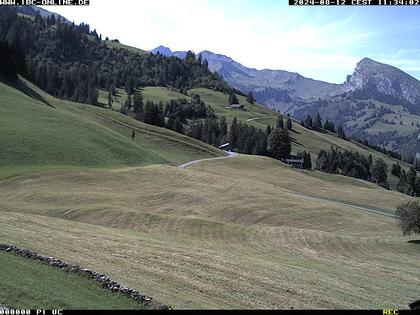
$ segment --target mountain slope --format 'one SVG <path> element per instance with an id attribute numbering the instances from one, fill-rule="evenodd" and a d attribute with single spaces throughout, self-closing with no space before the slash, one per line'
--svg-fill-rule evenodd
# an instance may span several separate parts
<path id="1" fill-rule="evenodd" d="M 420 149 L 420 145 L 418 141 L 418 137 L 420 130 L 420 82 L 404 72 L 394 67 L 365 58 L 358 63 L 354 72 L 334 95 L 326 97 L 321 101 L 315 101 L 297 102 L 288 109 L 288 113 L 300 120 L 309 115 L 314 116 L 318 111 L 323 118 L 334 121 L 337 126 L 342 125 L 347 133 L 362 139 L 367 139 L 370 143 L 380 145 L 390 149 L 408 153 L 414 156 Z"/>
<path id="2" fill-rule="evenodd" d="M 329 83 L 306 78 L 296 73 L 280 70 L 258 70 L 246 67 L 226 56 L 208 51 L 203 51 L 199 53 L 203 60 L 207 60 L 209 68 L 212 72 L 216 72 L 233 87 L 245 93 L 252 91 L 257 101 L 269 107 L 279 109 L 284 112 L 292 105 L 295 100 L 317 99 L 331 94 L 339 89 L 339 85 Z M 159 53 L 165 56 L 172 56 L 180 58 L 185 58 L 186 52 L 172 52 L 169 47 L 160 46 L 150 51 L 152 53 Z"/>
<path id="3" fill-rule="evenodd" d="M 70 168 L 78 168 L 82 167 L 99 168 L 137 166 L 156 164 L 167 164 L 178 165 L 196 159 L 223 156 L 220 150 L 198 141 L 166 129 L 148 125 L 112 111 L 85 104 L 74 103 L 57 99 L 51 96 L 24 80 L 19 86 L 26 94 L 15 88 L 0 82 L 0 126 L 2 154 L 0 158 L 0 178 L 41 169 Z M 133 129 L 135 133 L 135 140 L 131 140 Z"/>
<path id="4" fill-rule="evenodd" d="M 201 52 L 202 58 L 208 61 L 210 70 L 218 72 L 226 81 L 234 87 L 244 92 L 252 91 L 257 101 L 271 107 L 275 107 L 281 110 L 289 103 L 296 99 L 307 99 L 323 97 L 332 93 L 339 87 L 337 85 L 306 78 L 298 74 L 280 70 L 257 70 L 246 67 L 228 57 L 207 51 Z M 283 108 L 279 108 L 278 104 L 284 104 Z"/>
<path id="5" fill-rule="evenodd" d="M 24 94 L 17 90 L 0 82 L 0 126 L 2 154 L 0 158 L 1 170 L 7 172 L 13 169 L 17 170 L 24 167 L 37 168 L 65 166 L 94 167 L 145 165 L 165 162 L 160 157 L 145 148 L 132 143 L 129 139 L 107 129 L 99 127 L 83 119 L 82 111 L 75 113 L 64 111 L 53 105 L 49 106 Z"/>
<path id="6" fill-rule="evenodd" d="M 367 93 L 371 92 L 372 94 L 375 92 L 389 97 L 391 102 L 398 102 L 409 109 L 411 113 L 416 113 L 417 115 L 420 111 L 420 81 L 397 68 L 366 58 L 358 63 L 354 72 L 343 85 L 341 91 L 346 92 L 364 91 Z"/>

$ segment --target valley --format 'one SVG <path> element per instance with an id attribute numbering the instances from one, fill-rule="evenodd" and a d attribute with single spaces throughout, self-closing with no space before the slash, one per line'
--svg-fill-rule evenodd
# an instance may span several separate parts
<path id="1" fill-rule="evenodd" d="M 0 52 L 13 66 L 0 65 L 0 244 L 8 244 L 109 276 L 124 287 L 135 289 L 159 304 L 182 310 L 262 309 L 311 310 L 408 308 L 418 297 L 420 282 L 420 246 L 417 234 L 403 235 L 396 210 L 401 204 L 415 201 L 419 181 L 412 164 L 326 128 L 301 124 L 301 117 L 318 113 L 356 132 L 359 128 L 378 139 L 389 126 L 399 127 L 397 136 L 389 139 L 388 148 L 400 146 L 401 135 L 411 137 L 420 120 L 413 112 L 415 93 L 403 93 L 408 103 L 381 98 L 387 91 L 365 89 L 368 81 L 390 82 L 366 72 L 366 63 L 378 73 L 385 66 L 366 59 L 345 87 L 305 78 L 296 73 L 246 68 L 227 57 L 206 52 L 202 56 L 180 51 L 174 53 L 163 47 L 151 52 L 103 37 L 85 23 L 75 25 L 59 15 L 50 15 L 47 10 L 27 9 L 10 10 L 0 7 Z M 110 288 L 106 290 L 92 280 L 4 251 L 0 251 L 0 304 L 9 308 L 46 308 L 115 310 L 151 308 Z M 294 106 L 280 112 L 277 96 Z M 260 101 L 265 91 L 272 96 L 273 105 Z M 400 193 L 404 175 L 409 192 Z M 395 74 L 395 69 L 386 67 L 386 78 Z M 249 80 L 229 72 L 243 71 Z M 270 82 L 278 86 L 260 89 Z M 399 72 L 401 82 L 409 79 Z M 257 100 L 247 94 L 253 89 Z M 385 183 L 378 179 L 385 172 Z"/>

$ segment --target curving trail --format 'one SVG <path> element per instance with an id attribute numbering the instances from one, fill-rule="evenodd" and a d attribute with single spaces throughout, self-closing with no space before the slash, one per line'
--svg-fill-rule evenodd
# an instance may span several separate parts
<path id="1" fill-rule="evenodd" d="M 392 214 L 360 206 L 350 204 L 343 202 L 335 201 L 319 197 L 290 192 L 291 194 L 303 199 L 322 202 L 345 207 L 350 209 L 367 212 L 373 213 L 379 215 L 386 216 L 390 218 L 396 218 L 396 216 Z M 232 152 L 225 151 L 228 155 L 224 157 L 211 158 L 192 161 L 179 166 L 178 168 L 186 170 L 190 166 L 202 162 L 227 159 L 234 158 L 239 156 L 239 154 Z"/>
<path id="2" fill-rule="evenodd" d="M 263 117 L 259 117 L 248 119 L 247 122 L 250 122 L 262 119 L 265 119 L 273 117 L 274 116 L 265 116 Z"/>
<path id="3" fill-rule="evenodd" d="M 240 156 L 237 153 L 228 151 L 223 151 L 228 154 L 227 156 L 223 157 L 212 158 L 197 160 L 186 163 L 182 165 L 178 166 L 178 168 L 182 169 L 186 169 L 190 166 L 201 162 L 217 160 L 221 160 L 225 159 L 234 158 Z"/>

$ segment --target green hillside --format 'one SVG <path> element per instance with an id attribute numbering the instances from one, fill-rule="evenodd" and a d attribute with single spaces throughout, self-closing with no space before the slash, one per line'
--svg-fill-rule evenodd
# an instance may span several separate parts
<path id="1" fill-rule="evenodd" d="M 331 146 L 355 152 L 358 152 L 366 156 L 371 154 L 374 159 L 381 158 L 388 164 L 389 171 L 394 163 L 399 163 L 404 169 L 408 170 L 411 165 L 395 159 L 352 140 L 346 141 L 334 134 L 329 132 L 319 132 L 307 129 L 301 126 L 299 122 L 294 121 L 291 136 L 293 140 L 292 150 L 294 153 L 301 152 L 305 150 L 311 153 L 314 164 L 321 149 L 328 150 Z M 202 100 L 214 110 L 219 117 L 225 116 L 230 123 L 234 117 L 241 121 L 259 128 L 265 129 L 267 125 L 275 126 L 279 114 L 261 105 L 248 103 L 244 96 L 238 96 L 240 103 L 244 105 L 245 110 L 235 110 L 226 108 L 227 106 L 228 95 L 207 89 L 201 89 L 188 90 L 190 96 L 194 93 L 199 94 Z M 145 99 L 165 104 L 172 99 L 185 98 L 189 97 L 164 87 L 147 87 L 141 90 Z M 123 90 L 119 90 L 119 96 L 114 106 L 118 109 L 127 96 Z M 392 188 L 395 188 L 399 178 L 394 176 L 389 172 L 389 181 Z"/>
<path id="2" fill-rule="evenodd" d="M 0 157 L 0 177 L 10 176 L 24 172 L 29 172 L 40 169 L 73 168 L 77 167 L 98 168 L 140 166 L 155 164 L 180 164 L 191 160 L 223 155 L 221 151 L 195 140 L 168 130 L 141 123 L 115 112 L 88 105 L 80 104 L 59 100 L 43 92 L 27 81 L 23 81 L 20 86 L 27 94 L 0 82 L 0 135 L 0 144 L 2 149 Z M 135 141 L 131 141 L 132 130 L 136 132 Z"/>
<path id="3" fill-rule="evenodd" d="M 99 310 L 128 309 L 144 309 L 144 306 L 124 296 L 106 291 L 100 285 L 85 277 L 80 275 L 68 273 L 41 263 L 24 258 L 15 256 L 9 253 L 0 252 L 0 263 L 1 267 L 0 278 L 0 304 L 17 309 L 91 309 Z"/>

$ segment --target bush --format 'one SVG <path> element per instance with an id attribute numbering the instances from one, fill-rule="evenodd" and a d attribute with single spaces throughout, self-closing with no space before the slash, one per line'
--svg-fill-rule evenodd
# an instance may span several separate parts
<path id="1" fill-rule="evenodd" d="M 418 201 L 412 202 L 405 203 L 397 207 L 397 209 L 395 213 L 398 220 L 398 223 L 404 235 L 410 235 L 413 233 L 420 234 L 420 205 Z"/>

